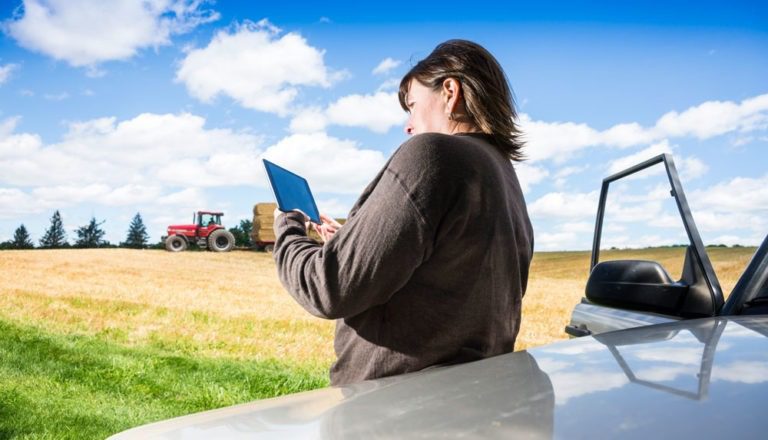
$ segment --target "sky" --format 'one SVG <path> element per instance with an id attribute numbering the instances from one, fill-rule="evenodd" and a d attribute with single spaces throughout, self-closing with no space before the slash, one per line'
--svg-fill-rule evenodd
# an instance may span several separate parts
<path id="1" fill-rule="evenodd" d="M 227 227 L 250 218 L 253 204 L 273 200 L 260 159 L 267 158 L 308 178 L 322 212 L 344 218 L 362 190 L 406 137 L 396 91 L 401 77 L 440 42 L 457 37 L 481 43 L 499 60 L 513 88 L 526 143 L 526 161 L 515 164 L 533 224 L 537 251 L 590 249 L 602 178 L 660 153 L 672 154 L 704 243 L 758 245 L 768 233 L 768 6 L 765 2 L 572 2 L 363 2 L 255 2 L 184 0 L 0 0 L 0 242 L 11 238 L 15 229 L 23 223 L 37 243 L 59 209 L 70 241 L 78 228 L 95 216 L 113 244 L 124 240 L 132 217 L 140 211 L 154 243 L 168 225 L 189 222 L 195 210 L 222 210 Z M 658 167 L 610 188 L 602 246 L 639 247 L 687 242 L 664 175 Z"/>

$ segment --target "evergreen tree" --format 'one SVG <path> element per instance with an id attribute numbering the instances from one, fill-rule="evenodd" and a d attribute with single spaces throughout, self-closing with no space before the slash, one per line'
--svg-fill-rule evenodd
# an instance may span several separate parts
<path id="1" fill-rule="evenodd" d="M 30 249 L 34 248 L 34 244 L 31 240 L 27 230 L 25 226 L 22 224 L 15 230 L 14 237 L 12 243 L 12 247 L 15 249 Z"/>
<path id="2" fill-rule="evenodd" d="M 140 213 L 137 213 L 134 217 L 130 224 L 127 237 L 124 243 L 120 245 L 131 248 L 146 248 L 149 237 L 142 219 Z"/>
<path id="3" fill-rule="evenodd" d="M 66 233 L 65 232 L 59 211 L 57 209 L 51 219 L 51 224 L 41 240 L 40 241 L 40 247 L 45 248 L 60 248 L 67 245 Z"/>
<path id="4" fill-rule="evenodd" d="M 81 248 L 94 248 L 101 247 L 109 243 L 103 240 L 105 233 L 100 227 L 104 222 L 98 223 L 93 216 L 88 224 L 77 229 L 76 233 L 78 237 L 74 246 Z"/>

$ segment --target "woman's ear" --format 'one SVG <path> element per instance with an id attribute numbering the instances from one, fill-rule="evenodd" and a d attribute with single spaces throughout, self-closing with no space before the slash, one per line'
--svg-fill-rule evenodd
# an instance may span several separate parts
<path id="1" fill-rule="evenodd" d="M 455 78 L 450 77 L 443 80 L 441 93 L 446 104 L 446 113 L 451 114 L 457 110 L 461 97 L 461 83 Z"/>

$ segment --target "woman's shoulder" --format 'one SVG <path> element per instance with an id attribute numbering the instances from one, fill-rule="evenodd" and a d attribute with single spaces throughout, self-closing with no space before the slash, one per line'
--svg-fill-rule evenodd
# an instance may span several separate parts
<path id="1" fill-rule="evenodd" d="M 439 133 L 424 133 L 413 136 L 401 145 L 393 157 L 396 162 L 403 163 L 423 163 L 424 161 L 433 162 L 464 160 L 468 155 L 472 155 L 472 146 L 470 141 L 466 137 Z"/>

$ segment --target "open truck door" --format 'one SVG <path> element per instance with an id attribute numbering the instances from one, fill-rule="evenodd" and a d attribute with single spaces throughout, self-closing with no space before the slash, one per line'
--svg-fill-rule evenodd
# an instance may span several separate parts
<path id="1" fill-rule="evenodd" d="M 570 336 L 582 336 L 615 330 L 674 321 L 681 319 L 719 315 L 724 305 L 723 293 L 692 216 L 672 156 L 663 154 L 603 179 L 595 227 L 589 277 L 586 285 L 585 296 L 573 311 L 570 324 L 564 329 Z M 689 241 L 680 279 L 674 280 L 663 266 L 656 261 L 634 260 L 617 260 L 600 262 L 600 246 L 608 192 L 611 184 L 648 168 L 664 165 L 670 185 L 670 195 L 674 198 Z"/>

